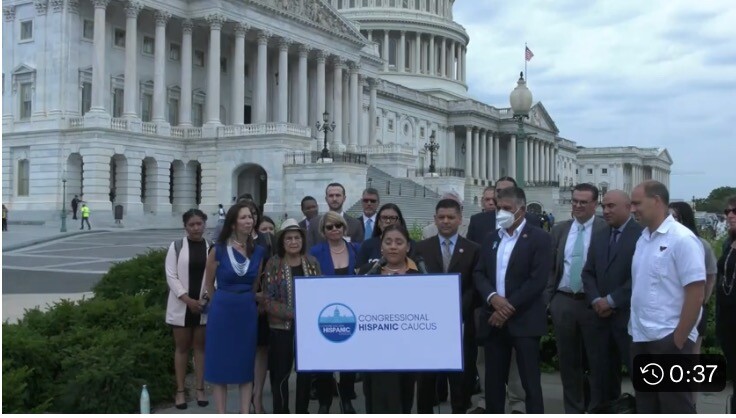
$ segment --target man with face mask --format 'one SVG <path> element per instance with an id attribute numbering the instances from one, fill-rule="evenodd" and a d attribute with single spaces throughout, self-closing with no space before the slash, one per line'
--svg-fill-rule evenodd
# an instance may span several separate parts
<path id="1" fill-rule="evenodd" d="M 583 350 L 587 356 L 588 363 L 599 363 L 598 356 L 604 354 L 596 349 L 595 333 L 583 333 L 583 329 L 594 326 L 597 316 L 588 303 L 583 287 L 582 274 L 591 241 L 601 235 L 607 235 L 609 229 L 604 219 L 595 216 L 599 193 L 596 186 L 586 183 L 580 183 L 574 187 L 572 194 L 572 207 L 574 219 L 559 223 L 552 230 L 554 262 L 546 291 L 556 339 L 563 391 L 565 413 L 585 413 L 587 408 L 584 389 L 585 385 Z M 590 408 L 596 407 L 601 401 L 602 390 L 600 386 L 601 378 L 595 375 L 602 371 L 594 367 L 590 382 Z"/>
<path id="2" fill-rule="evenodd" d="M 484 343 L 486 413 L 505 413 L 506 382 L 509 374 L 511 354 L 515 349 L 518 369 L 525 395 L 526 413 L 544 413 L 544 406 L 542 397 L 539 347 L 541 336 L 547 334 L 547 319 L 545 302 L 543 294 L 552 262 L 550 235 L 538 227 L 529 224 L 525 218 L 526 196 L 521 188 L 510 188 L 497 191 L 497 232 L 486 235 L 481 246 L 481 256 L 474 272 L 474 282 L 485 306 L 476 311 L 477 326 L 476 335 Z"/>

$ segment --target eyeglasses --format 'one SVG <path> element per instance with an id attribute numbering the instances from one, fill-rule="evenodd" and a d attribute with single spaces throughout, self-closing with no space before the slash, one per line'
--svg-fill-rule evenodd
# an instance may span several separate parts
<path id="1" fill-rule="evenodd" d="M 397 216 L 392 216 L 382 215 L 380 218 L 380 220 L 388 222 L 394 222 L 398 221 L 399 217 Z"/>
<path id="2" fill-rule="evenodd" d="M 572 199 L 572 205 L 575 206 L 585 206 L 592 202 L 589 201 Z"/>
<path id="3" fill-rule="evenodd" d="M 375 199 L 371 199 L 365 198 L 361 200 L 364 202 L 362 203 L 369 203 L 373 204 L 377 203 L 377 200 Z"/>
<path id="4" fill-rule="evenodd" d="M 325 226 L 325 230 L 330 231 L 331 231 L 334 229 L 339 229 L 343 228 L 343 225 L 341 224 L 326 224 Z"/>
<path id="5" fill-rule="evenodd" d="M 723 211 L 724 215 L 727 216 L 731 213 L 735 214 L 736 216 L 736 208 L 732 208 L 728 209 L 728 208 Z"/>

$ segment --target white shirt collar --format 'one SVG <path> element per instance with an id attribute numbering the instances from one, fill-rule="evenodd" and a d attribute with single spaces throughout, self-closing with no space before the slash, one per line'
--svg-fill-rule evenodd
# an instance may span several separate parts
<path id="1" fill-rule="evenodd" d="M 501 228 L 499 230 L 499 235 L 502 239 L 505 236 L 509 238 L 519 237 L 518 236 L 524 228 L 526 224 L 526 218 L 524 218 L 524 219 L 520 225 L 515 229 L 513 235 L 509 235 L 507 231 L 507 229 Z"/>
<path id="2" fill-rule="evenodd" d="M 673 224 L 677 223 L 677 222 L 672 215 L 668 215 L 668 216 L 652 234 L 648 228 L 644 228 L 642 234 L 645 238 L 649 240 L 653 238 L 655 234 L 666 234 L 669 230 Z"/>
<path id="3" fill-rule="evenodd" d="M 369 217 L 367 216 L 363 213 L 364 221 L 365 224 L 365 220 L 370 219 L 375 225 L 376 219 L 377 212 L 373 214 L 375 215 Z"/>
<path id="4" fill-rule="evenodd" d="M 595 220 L 595 215 L 594 215 L 587 221 L 586 222 L 581 224 L 576 218 L 573 223 L 575 224 L 584 226 L 585 230 L 592 230 L 589 228 L 591 228 Z"/>

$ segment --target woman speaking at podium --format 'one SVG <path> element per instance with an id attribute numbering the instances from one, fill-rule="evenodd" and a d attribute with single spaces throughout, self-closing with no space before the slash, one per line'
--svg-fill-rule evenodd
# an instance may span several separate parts
<path id="1" fill-rule="evenodd" d="M 369 372 L 364 374 L 364 391 L 366 402 L 366 412 L 371 414 L 388 413 L 411 413 L 413 402 L 415 375 L 411 372 Z M 375 263 L 366 264 L 359 269 L 358 275 L 392 275 L 415 274 L 419 273 L 417 266 L 409 257 L 410 247 L 410 239 L 408 231 L 401 224 L 392 224 L 383 229 L 381 237 L 381 251 L 382 259 Z"/>

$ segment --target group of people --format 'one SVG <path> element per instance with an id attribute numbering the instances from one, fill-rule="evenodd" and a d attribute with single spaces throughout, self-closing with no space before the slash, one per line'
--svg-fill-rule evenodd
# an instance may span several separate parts
<path id="1" fill-rule="evenodd" d="M 314 389 L 321 413 L 329 413 L 336 392 L 342 413 L 354 413 L 355 382 L 362 378 L 366 413 L 411 413 L 432 413 L 438 402 L 438 388 L 448 383 L 452 413 L 467 413 L 476 387 L 478 350 L 482 347 L 485 357 L 485 388 L 483 400 L 473 412 L 504 413 L 507 407 L 516 412 L 544 413 L 540 364 L 540 338 L 546 334 L 550 313 L 557 343 L 565 412 L 586 412 L 621 395 L 621 366 L 630 369 L 633 356 L 640 353 L 697 353 L 704 324 L 703 307 L 713 291 L 717 294 L 718 335 L 734 377 L 736 342 L 732 330 L 736 328 L 736 292 L 732 292 L 736 268 L 736 197 L 728 201 L 727 215 L 731 239 L 717 263 L 707 241 L 698 240 L 692 210 L 688 205 L 670 204 L 666 186 L 651 180 L 636 186 L 631 195 L 619 190 L 608 191 L 602 199 L 603 217 L 595 216 L 599 190 L 591 184 L 577 184 L 572 193 L 572 220 L 557 222 L 547 233 L 539 215 L 526 212 L 526 195 L 511 177 L 504 177 L 483 192 L 482 211 L 464 222 L 462 200 L 454 192 L 443 195 L 436 205 L 434 223 L 423 231 L 423 240 L 415 242 L 409 235 L 400 207 L 392 203 L 380 204 L 379 191 L 369 188 L 362 191 L 362 216 L 354 218 L 344 212 L 345 188 L 333 182 L 324 189 L 328 212 L 320 215 L 316 199 L 307 195 L 301 202 L 303 220 L 286 219 L 274 235 L 276 224 L 262 214 L 249 196 L 237 201 L 226 212 L 221 207 L 216 240 L 211 245 L 204 237 L 207 215 L 194 208 L 182 215 L 187 237 L 171 243 L 166 260 L 166 274 L 170 289 L 166 322 L 172 326 L 176 348 L 177 408 L 187 408 L 184 380 L 191 349 L 194 353 L 197 404 L 207 405 L 204 382 L 211 382 L 216 410 L 224 414 L 228 384 L 239 384 L 241 413 L 264 412 L 262 396 L 267 372 L 270 376 L 274 413 L 289 413 L 289 380 L 294 364 L 294 281 L 301 277 L 322 276 L 421 274 L 415 260 L 424 260 L 422 272 L 458 274 L 461 279 L 464 371 L 453 373 L 417 372 L 354 372 L 297 373 L 295 413 L 306 413 Z M 695 412 L 695 398 L 689 393 L 635 393 L 639 412 Z M 585 371 L 591 372 L 586 396 Z"/>

